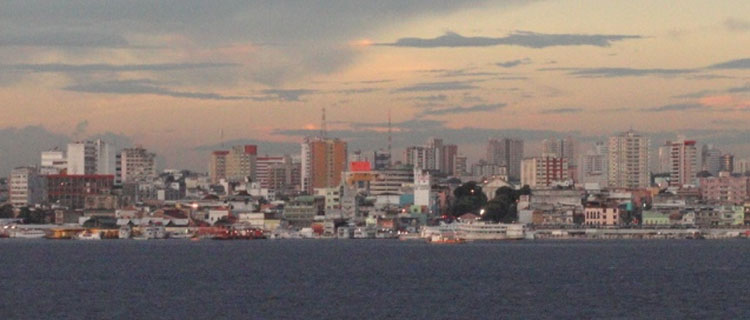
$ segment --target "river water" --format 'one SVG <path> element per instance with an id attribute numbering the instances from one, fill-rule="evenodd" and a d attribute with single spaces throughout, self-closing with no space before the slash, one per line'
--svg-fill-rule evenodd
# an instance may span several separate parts
<path id="1" fill-rule="evenodd" d="M 654 240 L 477 242 L 455 245 L 434 245 L 413 241 L 381 240 L 356 240 L 158 241 L 66 241 L 1 239 L 0 245 L 0 319 L 202 319 L 212 318 L 249 319 L 398 319 L 669 318 L 750 318 L 750 240 Z"/>

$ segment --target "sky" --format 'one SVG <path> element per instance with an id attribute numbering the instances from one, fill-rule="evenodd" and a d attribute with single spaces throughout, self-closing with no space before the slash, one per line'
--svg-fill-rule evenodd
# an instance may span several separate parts
<path id="1" fill-rule="evenodd" d="M 432 135 L 460 145 L 460 152 L 478 160 L 489 137 L 519 137 L 527 140 L 531 151 L 535 141 L 552 136 L 573 136 L 588 143 L 631 128 L 652 137 L 652 147 L 680 134 L 743 157 L 750 157 L 750 131 L 745 124 L 750 120 L 750 2 L 743 0 L 520 1 L 416 0 L 203 1 L 199 0 L 59 1 L 7 0 L 0 3 L 0 173 L 6 174 L 14 166 L 39 163 L 39 152 L 78 139 L 103 137 L 118 146 L 141 145 L 158 153 L 163 167 L 207 170 L 208 151 L 233 144 L 257 143 L 261 153 L 297 153 L 303 137 L 320 132 L 322 108 L 326 110 L 328 135 L 348 140 L 352 151 L 386 148 L 388 113 L 392 119 L 395 159 L 407 145 L 424 143 Z"/>

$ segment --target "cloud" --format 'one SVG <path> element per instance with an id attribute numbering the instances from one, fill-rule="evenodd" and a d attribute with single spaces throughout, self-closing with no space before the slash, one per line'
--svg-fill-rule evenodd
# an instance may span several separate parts
<path id="1" fill-rule="evenodd" d="M 88 127 L 89 123 L 87 120 L 83 120 L 77 124 L 73 133 L 72 136 L 77 139 L 81 137 L 86 131 Z"/>
<path id="2" fill-rule="evenodd" d="M 498 104 L 480 104 L 467 107 L 463 107 L 459 106 L 446 108 L 429 108 L 421 112 L 420 112 L 418 116 L 427 116 L 431 115 L 434 116 L 443 115 L 462 114 L 493 111 L 503 108 L 508 105 L 504 103 L 500 103 Z"/>
<path id="3" fill-rule="evenodd" d="M 82 47 L 97 48 L 101 47 L 118 48 L 126 47 L 130 44 L 122 35 L 116 34 L 102 33 L 90 31 L 66 31 L 62 30 L 53 32 L 42 32 L 32 33 L 26 32 L 13 34 L 11 33 L 0 34 L 0 47 L 13 46 L 60 47 Z"/>
<path id="4" fill-rule="evenodd" d="M 750 21 L 742 19 L 734 18 L 729 18 L 724 21 L 724 26 L 729 30 L 735 32 L 745 32 L 750 31 Z"/>
<path id="5" fill-rule="evenodd" d="M 544 114 L 566 114 L 579 113 L 583 111 L 583 109 L 581 108 L 572 108 L 568 107 L 566 108 L 556 108 L 543 110 L 539 113 Z"/>
<path id="6" fill-rule="evenodd" d="M 725 91 L 728 93 L 746 93 L 750 92 L 750 83 L 748 83 L 743 86 L 739 87 L 735 87 L 729 88 Z"/>
<path id="7" fill-rule="evenodd" d="M 420 92 L 439 91 L 468 90 L 477 88 L 479 87 L 472 84 L 471 83 L 475 81 L 450 81 L 448 82 L 438 82 L 420 83 L 413 85 L 396 89 L 395 88 L 394 92 Z"/>
<path id="8" fill-rule="evenodd" d="M 528 64 L 532 62 L 529 58 L 525 58 L 523 59 L 519 59 L 501 62 L 496 63 L 496 65 L 505 68 L 511 68 L 524 64 Z"/>
<path id="9" fill-rule="evenodd" d="M 200 69 L 236 67 L 240 65 L 233 63 L 164 63 L 160 64 L 125 64 L 121 65 L 107 64 L 28 64 L 0 65 L 0 70 L 15 71 L 23 71 L 43 73 L 52 73 L 57 72 L 70 73 L 111 72 L 157 71 L 193 70 Z"/>
<path id="10" fill-rule="evenodd" d="M 702 104 L 692 103 L 688 103 L 684 104 L 672 104 L 655 107 L 650 108 L 642 109 L 642 111 L 649 112 L 661 112 L 676 111 L 680 111 L 707 110 L 708 108 Z"/>
<path id="11" fill-rule="evenodd" d="M 317 90 L 305 89 L 268 89 L 261 91 L 262 96 L 257 96 L 251 97 L 252 100 L 257 101 L 277 101 L 298 102 L 302 102 L 301 97 L 307 95 L 313 94 L 318 92 Z"/>
<path id="12" fill-rule="evenodd" d="M 706 68 L 713 69 L 750 69 L 750 58 L 746 58 L 742 59 L 738 59 L 712 65 Z"/>
<path id="13" fill-rule="evenodd" d="M 440 102 L 448 100 L 448 96 L 443 94 L 439 94 L 437 95 L 421 96 L 411 97 L 406 99 L 413 100 L 427 102 Z"/>
<path id="14" fill-rule="evenodd" d="M 702 71 L 714 69 L 750 69 L 750 58 L 744 58 L 715 64 L 701 68 L 636 68 L 614 67 L 580 68 L 541 68 L 537 71 L 564 71 L 569 75 L 584 78 L 606 78 L 652 76 L 650 75 L 664 76 L 691 75 Z M 710 79 L 717 78 L 723 76 L 705 75 L 694 75 L 693 78 Z"/>
<path id="15" fill-rule="evenodd" d="M 346 89 L 336 90 L 332 91 L 333 93 L 347 95 L 376 92 L 381 90 L 383 89 L 377 88 L 354 88 L 350 89 Z"/>
<path id="16" fill-rule="evenodd" d="M 425 48 L 454 47 L 483 47 L 503 45 L 528 47 L 531 48 L 543 48 L 555 46 L 579 46 L 586 45 L 602 47 L 609 47 L 612 42 L 630 39 L 639 39 L 643 37 L 636 35 L 614 35 L 592 34 L 547 34 L 524 31 L 517 31 L 505 37 L 465 37 L 454 32 L 447 32 L 443 35 L 438 37 L 429 39 L 417 38 L 402 38 L 393 43 L 384 43 L 379 45 L 402 47 Z"/>
<path id="17" fill-rule="evenodd" d="M 649 69 L 627 68 L 612 68 L 605 67 L 601 68 L 543 68 L 538 70 L 543 71 L 547 71 L 562 70 L 567 71 L 567 74 L 584 78 L 600 78 L 623 77 L 633 76 L 633 77 L 654 75 L 665 76 L 672 76 L 696 72 L 696 70 L 688 69 Z"/>
<path id="18" fill-rule="evenodd" d="M 158 85 L 153 81 L 145 79 L 137 79 L 135 80 L 117 80 L 73 85 L 62 88 L 65 90 L 76 92 L 102 94 L 139 95 L 147 94 L 173 97 L 180 98 L 186 98 L 204 100 L 236 100 L 247 99 L 247 97 L 233 96 L 227 96 L 215 93 L 175 91 Z"/>

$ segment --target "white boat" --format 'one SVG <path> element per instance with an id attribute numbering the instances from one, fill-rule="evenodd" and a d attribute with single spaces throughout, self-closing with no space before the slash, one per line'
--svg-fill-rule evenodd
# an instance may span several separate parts
<path id="1" fill-rule="evenodd" d="M 459 238 L 470 241 L 477 240 L 520 240 L 525 238 L 525 233 L 524 226 L 520 224 L 488 223 L 490 222 L 473 222 L 469 223 L 458 223 L 456 226 L 456 232 Z"/>
<path id="2" fill-rule="evenodd" d="M 73 239 L 78 240 L 102 240 L 101 233 L 98 232 L 84 231 L 77 234 L 73 237 Z"/>
<path id="3" fill-rule="evenodd" d="M 140 240 L 163 239 L 165 239 L 167 235 L 164 226 L 149 226 L 145 227 L 141 227 L 141 235 L 133 237 L 133 239 Z"/>
<path id="4" fill-rule="evenodd" d="M 15 229 L 9 233 L 12 238 L 36 239 L 42 238 L 46 236 L 46 232 L 42 230 L 30 229 Z"/>

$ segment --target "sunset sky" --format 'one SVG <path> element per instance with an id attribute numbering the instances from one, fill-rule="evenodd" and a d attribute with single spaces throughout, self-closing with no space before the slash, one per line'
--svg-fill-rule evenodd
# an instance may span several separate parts
<path id="1" fill-rule="evenodd" d="M 678 134 L 717 145 L 723 150 L 748 158 L 750 150 L 750 0 L 508 1 L 421 0 L 227 1 L 176 0 L 166 1 L 48 1 L 8 0 L 0 4 L 0 171 L 38 160 L 38 151 L 72 140 L 102 135 L 122 144 L 139 144 L 162 155 L 167 167 L 206 170 L 208 151 L 224 144 L 251 142 L 260 144 L 261 153 L 293 152 L 304 135 L 318 133 L 322 108 L 326 108 L 329 134 L 350 141 L 350 150 L 386 148 L 385 131 L 389 109 L 392 115 L 396 160 L 405 145 L 422 143 L 432 135 L 458 145 L 475 161 L 489 137 L 516 136 L 532 142 L 553 135 L 573 135 L 586 143 L 631 128 L 652 136 L 652 147 Z"/>

